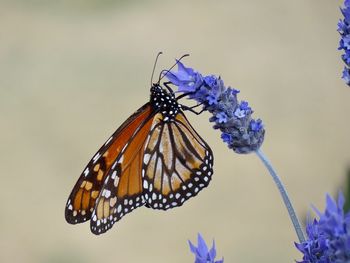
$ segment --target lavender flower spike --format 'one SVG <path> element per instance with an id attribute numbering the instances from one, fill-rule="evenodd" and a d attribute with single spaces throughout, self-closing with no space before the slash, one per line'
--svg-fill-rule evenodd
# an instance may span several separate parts
<path id="1" fill-rule="evenodd" d="M 309 221 L 306 228 L 308 239 L 301 243 L 296 245 L 299 251 L 303 253 L 303 260 L 298 263 L 343 263 L 350 262 L 350 212 L 345 214 L 343 210 L 344 204 L 344 197 L 340 191 L 338 196 L 338 200 L 337 204 L 328 194 L 326 198 L 326 208 L 324 213 L 319 212 L 316 208 L 315 210 L 319 217 L 319 219 L 314 219 L 313 221 Z"/>
<path id="2" fill-rule="evenodd" d="M 261 119 L 254 120 L 251 116 L 253 112 L 247 101 L 238 101 L 237 96 L 239 91 L 230 87 L 225 87 L 223 80 L 221 78 L 214 75 L 203 76 L 199 73 L 191 68 L 187 68 L 179 61 L 177 61 L 178 68 L 178 72 L 167 71 L 165 75 L 171 83 L 178 86 L 178 92 L 184 92 L 184 96 L 188 96 L 196 101 L 199 105 L 203 105 L 205 110 L 213 114 L 209 121 L 214 122 L 214 128 L 218 129 L 222 132 L 221 137 L 228 147 L 237 153 L 244 154 L 255 152 L 265 165 L 274 181 L 281 195 L 290 217 L 300 242 L 305 240 L 302 229 L 286 190 L 277 174 L 268 160 L 260 149 L 264 139 L 265 131 Z"/>
<path id="3" fill-rule="evenodd" d="M 344 17 L 344 20 L 340 19 L 338 23 L 338 31 L 341 36 L 341 40 L 340 40 L 338 49 L 340 50 L 344 50 L 344 54 L 342 54 L 342 59 L 346 65 L 344 68 L 343 72 L 342 77 L 346 84 L 350 86 L 350 33 L 350 0 L 345 0 L 343 9 L 341 7 L 341 11 Z"/>
<path id="4" fill-rule="evenodd" d="M 211 249 L 209 250 L 201 234 L 198 234 L 198 248 L 189 241 L 189 244 L 191 252 L 195 254 L 195 263 L 223 263 L 224 261 L 223 259 L 215 261 L 216 253 L 215 243 L 213 240 L 213 245 Z"/>
<path id="5" fill-rule="evenodd" d="M 237 153 L 243 154 L 250 153 L 259 149 L 263 142 L 265 132 L 261 119 L 255 120 L 251 117 L 253 111 L 246 101 L 239 102 L 237 99 L 238 90 L 229 87 L 225 87 L 224 83 L 221 78 L 213 75 L 203 76 L 199 73 L 191 68 L 187 68 L 179 61 L 177 61 L 178 67 L 178 72 L 166 72 L 166 76 L 172 84 L 178 86 L 178 91 L 181 92 L 189 93 L 189 97 L 197 101 L 198 103 L 203 105 L 205 110 L 209 111 L 213 115 L 209 120 L 214 123 L 214 129 L 219 129 L 222 133 L 221 137 L 226 144 Z"/>

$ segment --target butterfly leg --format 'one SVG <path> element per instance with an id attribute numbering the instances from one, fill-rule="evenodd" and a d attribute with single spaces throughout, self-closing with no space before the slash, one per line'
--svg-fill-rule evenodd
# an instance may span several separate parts
<path id="1" fill-rule="evenodd" d="M 200 115 L 204 110 L 205 112 L 205 108 L 204 108 L 200 111 L 198 112 L 194 110 L 193 109 L 203 104 L 204 103 L 201 103 L 196 105 L 191 107 L 190 107 L 183 105 L 181 105 L 182 109 L 186 111 L 189 111 L 197 115 Z"/>

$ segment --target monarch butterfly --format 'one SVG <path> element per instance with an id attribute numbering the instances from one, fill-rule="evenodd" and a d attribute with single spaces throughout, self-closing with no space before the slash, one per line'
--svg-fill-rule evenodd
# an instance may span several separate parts
<path id="1" fill-rule="evenodd" d="M 194 129 L 185 116 L 183 111 L 192 109 L 177 102 L 184 94 L 176 98 L 168 82 L 163 83 L 164 87 L 160 85 L 161 76 L 157 83 L 152 84 L 150 90 L 150 101 L 140 108 L 125 121 L 104 144 L 89 162 L 76 183 L 66 203 L 65 214 L 66 221 L 71 224 L 81 223 L 90 220 L 90 228 L 93 233 L 99 235 L 108 230 L 125 215 L 136 208 L 144 205 L 149 208 L 165 210 L 182 205 L 188 199 L 198 194 L 203 188 L 208 186 L 213 172 L 213 155 L 210 148 Z"/>

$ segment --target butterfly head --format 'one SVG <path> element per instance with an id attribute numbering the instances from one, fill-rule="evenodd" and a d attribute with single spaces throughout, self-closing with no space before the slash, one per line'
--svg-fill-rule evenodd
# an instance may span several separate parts
<path id="1" fill-rule="evenodd" d="M 150 103 L 155 111 L 160 112 L 163 116 L 163 121 L 168 122 L 173 121 L 176 116 L 181 108 L 181 107 L 178 103 L 174 95 L 165 89 L 163 88 L 158 84 L 153 84 L 150 91 L 151 93 Z"/>

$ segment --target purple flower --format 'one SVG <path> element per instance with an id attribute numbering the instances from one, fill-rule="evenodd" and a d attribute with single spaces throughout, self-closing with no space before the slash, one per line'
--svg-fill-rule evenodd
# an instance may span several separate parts
<path id="1" fill-rule="evenodd" d="M 197 90 L 199 88 L 203 81 L 202 77 L 199 73 L 195 72 L 192 68 L 188 68 L 183 65 L 180 61 L 177 61 L 178 69 L 177 73 L 171 72 L 166 72 L 165 75 L 169 80 L 171 82 L 179 88 L 178 91 L 181 92 L 193 92 Z"/>
<path id="2" fill-rule="evenodd" d="M 344 22 L 343 20 L 339 20 L 338 23 L 338 27 L 337 31 L 342 34 L 346 32 L 347 28 L 347 26 Z"/>
<path id="3" fill-rule="evenodd" d="M 248 105 L 248 102 L 242 101 L 239 106 L 240 107 L 237 107 L 234 113 L 234 114 L 237 118 L 241 118 L 240 119 L 244 117 L 248 114 L 250 113 L 251 109 Z"/>
<path id="4" fill-rule="evenodd" d="M 245 117 L 246 115 L 245 116 L 245 111 L 240 109 L 241 108 L 237 108 L 235 112 L 234 113 L 235 116 L 240 119 L 241 118 Z"/>
<path id="5" fill-rule="evenodd" d="M 216 105 L 218 102 L 218 98 L 217 98 L 213 95 L 211 94 L 207 96 L 206 95 L 206 99 L 209 105 Z"/>
<path id="6" fill-rule="evenodd" d="M 232 93 L 234 95 L 238 94 L 240 91 L 241 90 L 237 90 L 233 88 L 228 87 L 228 88 Z"/>
<path id="7" fill-rule="evenodd" d="M 263 129 L 263 125 L 261 120 L 259 118 L 258 120 L 254 121 L 256 120 L 251 120 L 250 125 L 251 130 L 257 132 Z"/>
<path id="8" fill-rule="evenodd" d="M 179 62 L 178 72 L 170 72 L 165 75 L 172 83 L 178 87 L 178 92 L 189 92 L 188 97 L 197 101 L 195 102 L 202 104 L 205 110 L 209 111 L 213 115 L 210 119 L 214 124 L 214 129 L 219 129 L 222 133 L 221 137 L 226 144 L 237 153 L 249 153 L 258 149 L 263 143 L 265 131 L 261 120 L 254 120 L 251 116 L 253 112 L 247 101 L 239 102 L 237 98 L 239 91 L 230 87 L 225 87 L 223 80 L 219 77 L 213 75 L 203 76 L 198 72 L 190 68 L 185 67 L 182 63 Z M 187 83 L 191 83 L 190 87 Z"/>
<path id="9" fill-rule="evenodd" d="M 345 81 L 347 85 L 350 85 L 350 69 L 345 67 L 344 68 L 342 75 L 343 80 Z"/>
<path id="10" fill-rule="evenodd" d="M 340 19 L 338 23 L 338 28 L 337 30 L 341 36 L 338 49 L 344 51 L 344 54 L 342 54 L 342 60 L 344 61 L 345 65 L 342 77 L 346 84 L 350 86 L 349 76 L 350 58 L 350 2 L 349 0 L 345 0 L 343 9 L 341 7 L 341 11 L 344 17 L 344 20 Z"/>
<path id="11" fill-rule="evenodd" d="M 216 119 L 217 117 L 216 121 L 219 123 L 226 123 L 227 121 L 227 116 L 224 112 L 220 112 L 216 114 Z"/>
<path id="12" fill-rule="evenodd" d="M 232 135 L 227 133 L 222 133 L 221 136 L 222 140 L 226 143 L 230 144 L 232 141 Z"/>
<path id="13" fill-rule="evenodd" d="M 189 243 L 190 249 L 193 254 L 195 254 L 195 263 L 224 263 L 223 259 L 215 261 L 216 253 L 215 243 L 213 240 L 213 245 L 211 249 L 209 250 L 201 234 L 198 234 L 198 247 L 197 247 L 190 242 L 192 241 L 189 241 Z"/>
<path id="14" fill-rule="evenodd" d="M 303 260 L 299 263 L 343 263 L 350 262 L 350 213 L 345 214 L 343 210 L 344 204 L 344 196 L 339 192 L 338 198 L 338 202 L 335 202 L 328 194 L 326 198 L 326 208 L 323 214 L 315 208 L 317 214 L 319 219 L 314 219 L 311 223 L 309 219 L 306 229 L 308 239 L 304 242 L 296 245 L 299 251 L 303 253 Z"/>
<path id="15" fill-rule="evenodd" d="M 343 61 L 345 62 L 343 63 L 350 64 L 350 50 L 346 50 L 344 54 L 342 54 L 342 57 L 341 55 Z"/>
<path id="16" fill-rule="evenodd" d="M 216 76 L 212 75 L 204 77 L 204 81 L 206 84 L 207 85 L 212 88 L 214 88 L 217 84 L 217 80 Z"/>
<path id="17" fill-rule="evenodd" d="M 342 49 L 347 50 L 349 50 L 350 48 L 350 36 L 348 35 L 347 35 L 341 40 L 343 40 L 342 43 Z"/>

